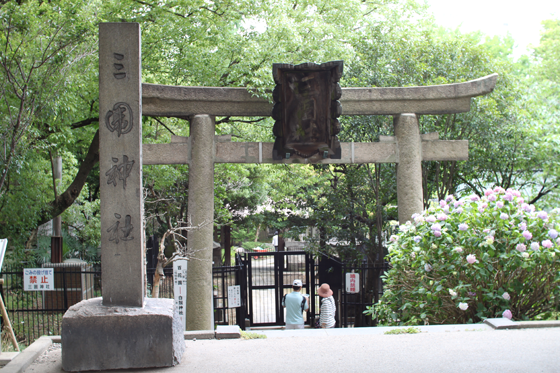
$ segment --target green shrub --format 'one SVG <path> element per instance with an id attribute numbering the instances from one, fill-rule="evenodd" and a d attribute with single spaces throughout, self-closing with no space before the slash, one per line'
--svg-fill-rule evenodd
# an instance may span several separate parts
<path id="1" fill-rule="evenodd" d="M 421 332 L 420 329 L 412 327 L 408 327 L 410 328 L 396 329 L 394 329 L 384 332 L 384 334 L 389 335 L 408 334 L 416 334 Z"/>
<path id="2" fill-rule="evenodd" d="M 498 187 L 493 190 L 486 191 L 484 197 L 473 196 L 465 200 L 457 201 L 452 195 L 420 214 L 415 214 L 410 222 L 400 226 L 398 235 L 391 236 L 388 249 L 391 268 L 385 275 L 385 291 L 379 302 L 367 311 L 383 325 L 453 324 L 480 322 L 487 318 L 504 317 L 519 319 L 531 319 L 542 313 L 558 309 L 560 286 L 560 241 L 558 237 L 559 211 L 554 209 L 549 215 L 545 211 L 536 212 L 534 206 L 525 203 L 519 192 Z"/>

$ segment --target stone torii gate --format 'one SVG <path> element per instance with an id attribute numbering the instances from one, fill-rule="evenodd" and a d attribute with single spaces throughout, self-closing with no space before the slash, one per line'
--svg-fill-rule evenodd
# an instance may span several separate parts
<path id="1" fill-rule="evenodd" d="M 341 143 L 341 159 L 322 158 L 319 154 L 308 158 L 291 157 L 287 159 L 272 160 L 273 143 L 251 143 L 231 142 L 230 136 L 215 136 L 215 116 L 271 116 L 272 104 L 266 99 L 254 97 L 244 88 L 187 87 L 142 84 L 141 69 L 140 27 L 133 23 L 100 24 L 99 55 L 100 107 L 100 144 L 101 226 L 103 285 L 103 298 L 79 302 L 65 314 L 62 326 L 62 361 L 64 370 L 73 371 L 170 366 L 179 362 L 184 349 L 180 318 L 171 300 L 146 298 L 144 292 L 144 247 L 142 166 L 160 164 L 188 164 L 190 172 L 188 206 L 192 225 L 203 227 L 188 233 L 188 247 L 194 250 L 196 260 L 190 262 L 187 274 L 187 330 L 212 330 L 212 235 L 214 212 L 214 163 L 397 163 L 398 218 L 401 223 L 423 209 L 421 166 L 422 160 L 466 160 L 468 156 L 468 141 L 440 141 L 437 134 L 419 134 L 417 115 L 468 112 L 471 98 L 489 93 L 495 86 L 497 74 L 464 83 L 425 87 L 393 88 L 342 88 L 342 115 L 393 115 L 395 136 L 386 136 L 374 143 Z M 142 144 L 141 115 L 190 118 L 190 137 L 173 137 L 171 144 Z"/>
<path id="2" fill-rule="evenodd" d="M 191 137 L 174 136 L 170 144 L 143 144 L 143 165 L 172 164 L 189 164 L 189 213 L 193 226 L 213 220 L 213 207 L 214 163 L 322 163 L 326 164 L 343 163 L 397 163 L 397 190 L 399 223 L 405 223 L 412 215 L 423 211 L 423 201 L 421 161 L 468 160 L 468 140 L 440 141 L 437 133 L 419 134 L 417 115 L 469 112 L 472 97 L 483 95 L 493 91 L 497 78 L 497 73 L 465 83 L 423 87 L 393 88 L 342 88 L 342 115 L 393 115 L 395 136 L 382 136 L 379 142 L 369 143 L 341 143 L 341 159 L 322 158 L 320 154 L 307 158 L 294 156 L 287 159 L 273 160 L 273 143 L 251 142 L 231 142 L 231 136 L 215 136 L 214 116 L 271 116 L 273 105 L 266 99 L 254 97 L 245 88 L 188 87 L 142 84 L 143 115 L 190 118 Z M 203 301 L 211 291 L 211 251 L 204 252 L 199 249 L 212 247 L 212 225 L 189 234 L 188 247 L 196 250 L 198 258 L 204 260 L 190 262 L 188 273 L 187 329 L 195 330 L 212 328 L 211 322 L 212 304 L 210 299 Z"/>

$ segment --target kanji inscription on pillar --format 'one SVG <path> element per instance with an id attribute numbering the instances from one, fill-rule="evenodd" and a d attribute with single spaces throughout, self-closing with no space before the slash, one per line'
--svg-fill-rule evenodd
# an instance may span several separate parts
<path id="1" fill-rule="evenodd" d="M 132 306 L 141 307 L 144 303 L 144 255 L 142 175 L 142 155 L 140 37 L 138 24 L 109 24 L 100 25 L 99 71 L 100 93 L 100 147 L 101 231 L 103 278 L 103 304 L 109 306 Z"/>

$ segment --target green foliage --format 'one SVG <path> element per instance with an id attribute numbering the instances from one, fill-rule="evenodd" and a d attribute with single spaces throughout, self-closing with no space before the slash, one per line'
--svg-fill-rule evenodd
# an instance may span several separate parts
<path id="1" fill-rule="evenodd" d="M 542 22 L 544 29 L 541 35 L 540 44 L 535 49 L 535 55 L 540 62 L 537 68 L 538 74 L 545 79 L 558 83 L 560 83 L 560 66 L 557 64 L 560 59 L 560 19 L 551 19 Z"/>
<path id="2" fill-rule="evenodd" d="M 394 329 L 384 332 L 384 334 L 389 335 L 409 334 L 416 334 L 421 332 L 420 329 L 414 327 L 410 327 L 408 328 L 404 328 Z"/>
<path id="3" fill-rule="evenodd" d="M 479 322 L 487 318 L 500 317 L 505 312 L 510 312 L 514 319 L 531 319 L 544 312 L 557 309 L 560 304 L 560 250 L 557 230 L 560 223 L 560 213 L 557 209 L 548 214 L 543 211 L 535 212 L 534 206 L 525 203 L 517 191 L 497 189 L 487 191 L 481 200 L 477 195 L 457 202 L 453 196 L 431 207 L 421 215 L 416 214 L 411 222 L 400 226 L 400 233 L 391 237 L 388 257 L 392 267 L 385 275 L 385 291 L 381 301 L 368 311 L 384 325 L 453 324 Z"/>
<path id="4" fill-rule="evenodd" d="M 241 331 L 241 339 L 245 340 L 254 339 L 265 339 L 268 337 L 264 334 L 261 334 L 254 332 Z"/>

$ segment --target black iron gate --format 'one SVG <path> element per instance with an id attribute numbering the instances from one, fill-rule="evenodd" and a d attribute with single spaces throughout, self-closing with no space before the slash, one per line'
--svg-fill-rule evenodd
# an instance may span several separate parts
<path id="1" fill-rule="evenodd" d="M 284 310 L 281 304 L 282 297 L 291 291 L 292 284 L 295 279 L 301 279 L 303 283 L 302 294 L 310 294 L 310 311 L 304 314 L 306 324 L 310 324 L 314 318 L 315 302 L 315 281 L 314 260 L 311 255 L 303 251 L 284 251 L 282 252 L 270 252 L 246 253 L 245 257 L 248 273 L 247 281 L 248 289 L 248 307 L 247 312 L 250 326 L 276 326 L 285 324 Z"/>

